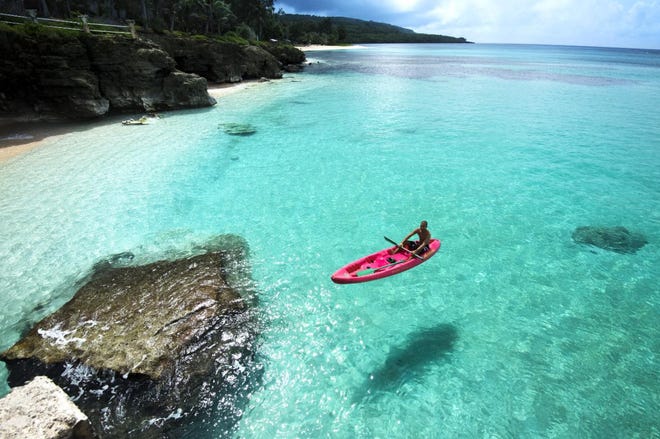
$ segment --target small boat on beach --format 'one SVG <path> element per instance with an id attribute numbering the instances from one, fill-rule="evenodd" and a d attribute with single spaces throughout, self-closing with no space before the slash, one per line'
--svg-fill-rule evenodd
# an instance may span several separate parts
<path id="1" fill-rule="evenodd" d="M 138 119 L 130 119 L 122 121 L 123 126 L 124 125 L 144 125 L 148 123 L 147 121 L 147 117 L 144 116 Z"/>
<path id="2" fill-rule="evenodd" d="M 424 262 L 433 256 L 441 248 L 441 241 L 437 239 L 431 239 L 428 251 L 418 257 L 410 257 L 411 253 L 409 250 L 395 246 L 384 249 L 356 260 L 346 265 L 335 272 L 331 277 L 332 281 L 339 284 L 356 283 L 371 281 L 394 275 L 410 269 Z"/>

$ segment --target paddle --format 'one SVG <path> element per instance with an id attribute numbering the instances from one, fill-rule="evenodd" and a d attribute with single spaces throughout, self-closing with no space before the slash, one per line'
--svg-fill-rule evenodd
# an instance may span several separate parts
<path id="1" fill-rule="evenodd" d="M 384 265 L 379 267 L 362 270 L 356 273 L 357 277 L 367 275 L 394 265 L 399 264 L 406 261 L 405 258 L 404 260 L 400 260 L 389 264 Z"/>
<path id="2" fill-rule="evenodd" d="M 401 246 L 396 242 L 385 236 L 384 235 L 384 239 L 393 244 L 399 248 L 401 248 L 412 255 L 418 259 L 423 260 L 425 259 L 422 257 L 405 248 Z"/>

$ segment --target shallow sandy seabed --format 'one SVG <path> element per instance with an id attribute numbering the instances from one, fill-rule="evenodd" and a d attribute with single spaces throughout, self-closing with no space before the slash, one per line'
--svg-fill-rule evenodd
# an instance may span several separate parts
<path id="1" fill-rule="evenodd" d="M 25 153 L 39 146 L 44 139 L 52 139 L 69 133 L 85 129 L 90 125 L 83 123 L 57 123 L 35 122 L 18 122 L 0 125 L 0 163 Z"/>
<path id="2" fill-rule="evenodd" d="M 128 114 L 121 116 L 111 116 L 107 119 L 100 119 L 88 122 L 55 123 L 39 122 L 15 122 L 0 124 L 0 163 L 25 153 L 41 145 L 45 139 L 53 140 L 60 136 L 73 132 L 85 130 L 94 126 L 101 122 L 113 123 L 114 119 L 118 122 L 124 119 L 140 117 Z M 209 95 L 216 99 L 259 85 L 261 81 L 243 81 L 238 83 L 226 84 L 209 84 L 208 89 Z"/>

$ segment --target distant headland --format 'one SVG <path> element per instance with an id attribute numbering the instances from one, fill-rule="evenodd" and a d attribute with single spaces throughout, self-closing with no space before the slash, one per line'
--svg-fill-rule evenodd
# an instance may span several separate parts
<path id="1" fill-rule="evenodd" d="M 457 37 L 442 35 L 417 33 L 412 30 L 389 24 L 344 17 L 325 17 L 291 14 L 279 14 L 278 19 L 287 31 L 286 38 L 298 44 L 359 44 L 382 43 L 471 43 L 463 37 Z"/>

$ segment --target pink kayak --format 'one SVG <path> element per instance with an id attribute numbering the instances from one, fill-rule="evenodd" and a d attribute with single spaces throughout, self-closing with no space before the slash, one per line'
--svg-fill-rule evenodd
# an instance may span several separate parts
<path id="1" fill-rule="evenodd" d="M 404 249 L 399 248 L 396 253 L 390 255 L 390 251 L 398 247 L 389 247 L 367 256 L 361 258 L 344 266 L 335 272 L 331 277 L 331 281 L 340 284 L 366 282 L 394 275 L 410 269 L 424 262 L 430 258 L 440 249 L 441 241 L 437 239 L 431 239 L 428 251 L 420 256 L 422 258 L 410 257 L 410 252 Z"/>

